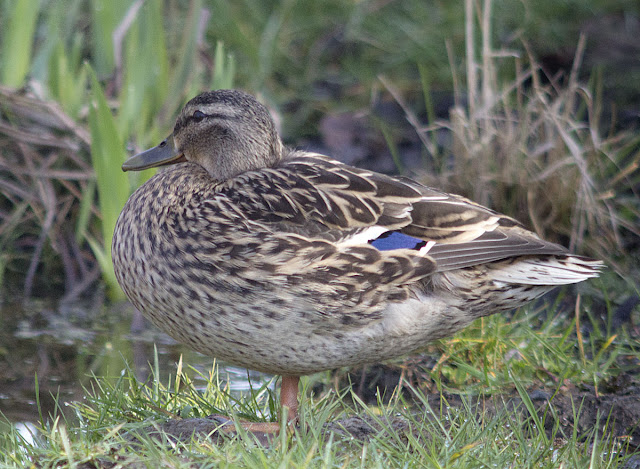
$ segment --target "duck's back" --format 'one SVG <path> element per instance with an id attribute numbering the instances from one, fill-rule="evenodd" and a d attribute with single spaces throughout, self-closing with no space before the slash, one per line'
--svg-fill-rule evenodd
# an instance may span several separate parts
<path id="1" fill-rule="evenodd" d="M 559 284 L 574 283 L 596 275 L 601 263 L 568 254 L 564 248 L 541 240 L 512 219 L 466 200 L 404 180 L 345 166 L 321 156 L 292 151 L 276 167 L 250 171 L 223 182 L 215 182 L 200 166 L 190 163 L 173 166 L 152 177 L 131 197 L 118 220 L 113 243 L 113 257 L 117 278 L 136 307 L 170 335 L 200 351 L 248 368 L 283 374 L 302 374 L 343 366 L 382 360 L 411 352 L 428 341 L 451 334 L 479 316 L 518 307 Z"/>

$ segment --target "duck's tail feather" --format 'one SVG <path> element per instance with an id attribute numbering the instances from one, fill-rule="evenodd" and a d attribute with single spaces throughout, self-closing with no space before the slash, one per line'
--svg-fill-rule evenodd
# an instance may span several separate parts
<path id="1" fill-rule="evenodd" d="M 582 256 L 572 255 L 536 257 L 523 257 L 514 259 L 507 262 L 497 262 L 489 266 L 493 271 L 491 276 L 494 281 L 512 284 L 531 285 L 561 285 L 577 283 L 598 276 L 600 271 L 605 267 L 603 262 Z"/>

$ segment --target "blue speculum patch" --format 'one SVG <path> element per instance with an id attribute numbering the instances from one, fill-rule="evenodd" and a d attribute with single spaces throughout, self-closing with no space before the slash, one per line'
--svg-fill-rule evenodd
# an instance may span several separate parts
<path id="1" fill-rule="evenodd" d="M 376 239 L 369 242 L 372 246 L 381 251 L 386 251 L 400 249 L 413 249 L 418 250 L 426 245 L 426 241 L 395 231 L 390 232 L 386 232 Z"/>

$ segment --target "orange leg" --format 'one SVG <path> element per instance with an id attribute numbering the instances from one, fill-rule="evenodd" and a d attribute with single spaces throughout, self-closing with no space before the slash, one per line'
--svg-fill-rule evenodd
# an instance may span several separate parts
<path id="1" fill-rule="evenodd" d="M 287 425 L 293 426 L 297 423 L 298 401 L 298 396 L 299 376 L 282 376 L 280 394 L 281 414 L 281 420 L 286 408 L 287 418 Z M 238 422 L 241 427 L 250 432 L 257 434 L 277 434 L 280 430 L 280 422 Z M 226 433 L 235 433 L 235 429 L 233 422 L 229 421 L 220 429 Z"/>
<path id="2" fill-rule="evenodd" d="M 281 419 L 285 411 L 283 410 L 287 408 L 287 425 L 294 425 L 297 423 L 298 415 L 298 391 L 300 378 L 297 376 L 282 376 L 280 400 L 281 408 Z"/>

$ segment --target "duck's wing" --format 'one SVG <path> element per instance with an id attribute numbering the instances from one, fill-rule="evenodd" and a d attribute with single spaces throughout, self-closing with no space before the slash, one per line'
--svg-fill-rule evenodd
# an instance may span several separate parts
<path id="1" fill-rule="evenodd" d="M 409 249 L 436 262 L 438 271 L 462 268 L 512 257 L 530 255 L 559 255 L 568 253 L 563 247 L 540 239 L 513 219 L 461 197 L 432 189 L 407 179 L 392 177 L 348 166 L 323 156 L 295 151 L 277 168 L 245 173 L 219 186 L 216 190 L 226 195 L 244 216 L 253 221 L 267 225 L 275 232 L 292 233 L 310 239 L 320 239 L 344 246 L 369 244 L 381 251 Z"/>

